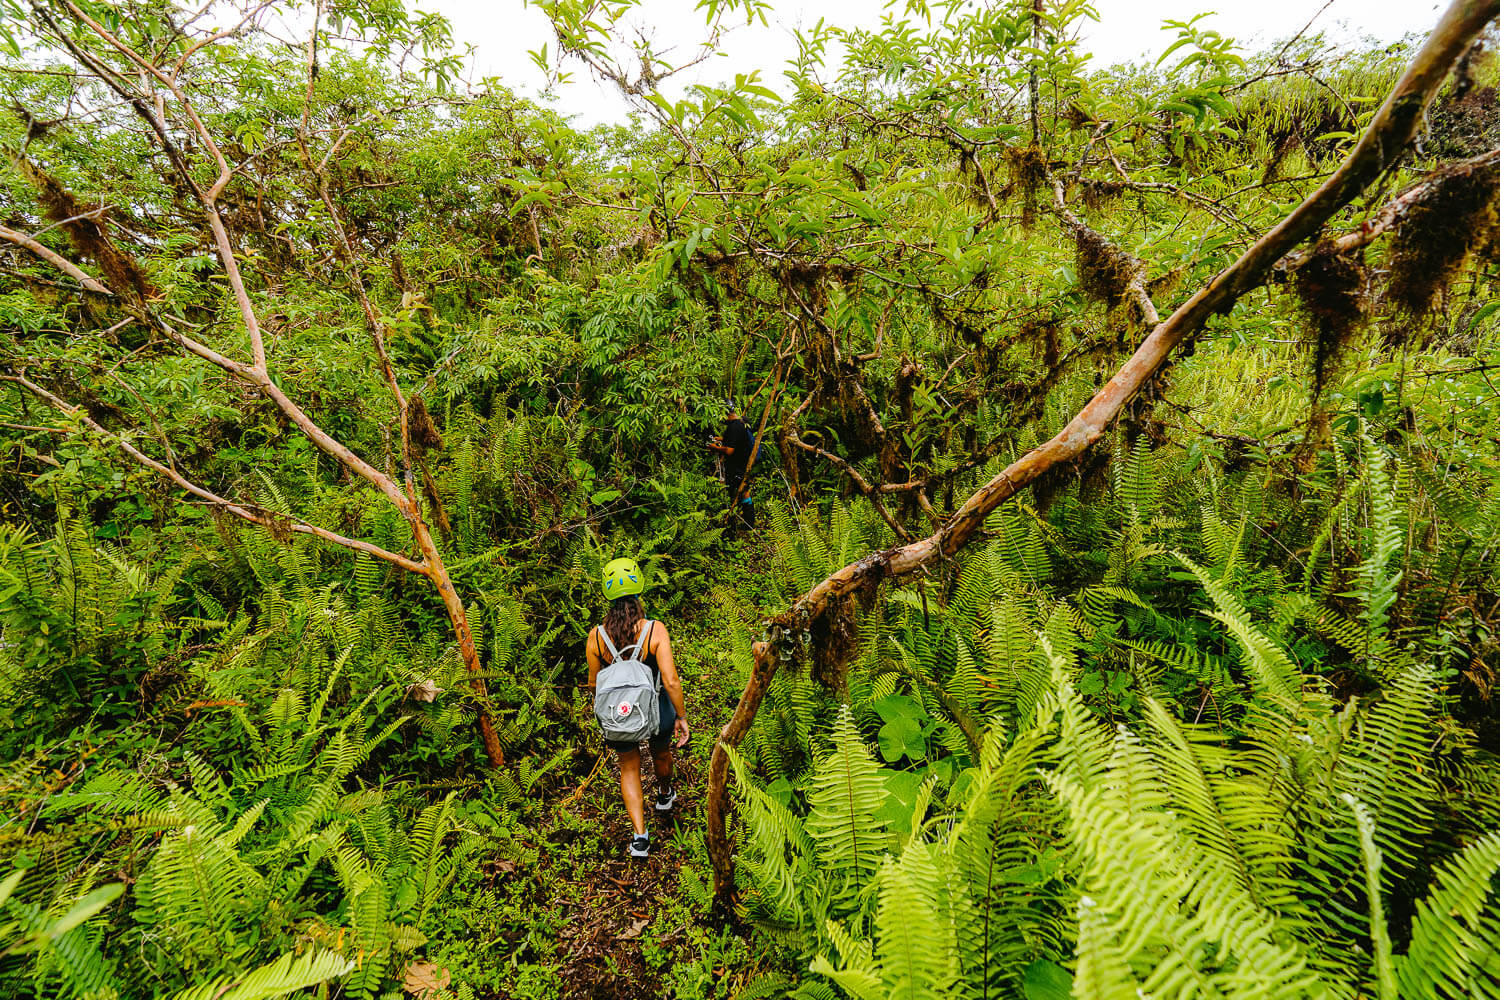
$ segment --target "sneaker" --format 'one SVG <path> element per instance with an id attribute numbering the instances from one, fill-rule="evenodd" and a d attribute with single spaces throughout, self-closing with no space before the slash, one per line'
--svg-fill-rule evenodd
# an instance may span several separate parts
<path id="1" fill-rule="evenodd" d="M 655 810 L 658 812 L 668 812 L 673 808 L 677 799 L 677 794 L 674 788 L 669 790 L 658 792 L 655 802 Z"/>
<path id="2" fill-rule="evenodd" d="M 632 836 L 629 849 L 631 857 L 640 858 L 644 858 L 649 856 L 649 839 L 648 835 L 642 834 Z"/>

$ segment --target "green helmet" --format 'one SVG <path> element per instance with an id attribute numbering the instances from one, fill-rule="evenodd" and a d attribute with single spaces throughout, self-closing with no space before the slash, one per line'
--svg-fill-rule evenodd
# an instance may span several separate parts
<path id="1" fill-rule="evenodd" d="M 618 558 L 606 564 L 603 574 L 603 588 L 606 598 L 612 600 L 622 597 L 641 594 L 645 587 L 645 577 L 636 562 L 629 558 Z"/>

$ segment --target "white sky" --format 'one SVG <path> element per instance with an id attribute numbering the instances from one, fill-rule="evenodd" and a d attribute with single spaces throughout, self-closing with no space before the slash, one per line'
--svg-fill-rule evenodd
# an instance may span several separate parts
<path id="1" fill-rule="evenodd" d="M 1243 43 L 1267 42 L 1296 33 L 1324 6 L 1324 0 L 1109 0 L 1093 0 L 1100 22 L 1085 26 L 1082 47 L 1102 66 L 1161 51 L 1175 38 L 1175 32 L 1162 32 L 1163 20 L 1185 20 L 1205 10 L 1221 10 L 1201 23 Z M 556 47 L 546 16 L 521 0 L 422 0 L 421 7 L 444 15 L 452 21 L 456 43 L 474 45 L 473 77 L 496 76 L 523 96 L 536 97 L 544 81 L 527 52 L 547 44 L 551 53 Z M 669 81 L 719 83 L 758 68 L 762 84 L 785 94 L 784 64 L 795 52 L 791 29 L 815 24 L 819 16 L 840 27 L 877 27 L 885 10 L 882 0 L 779 0 L 767 26 L 740 27 L 728 36 L 719 55 Z M 1443 5 L 1437 0 L 1331 0 L 1313 26 L 1341 39 L 1368 36 L 1390 42 L 1411 31 L 1426 31 L 1434 24 Z M 703 14 L 694 13 L 694 0 L 644 0 L 641 13 L 627 21 L 654 38 L 657 52 L 676 46 L 668 61 L 685 61 L 705 34 Z M 627 107 L 613 89 L 596 85 L 583 65 L 571 61 L 562 67 L 573 73 L 573 81 L 559 90 L 556 108 L 582 125 L 624 120 Z M 676 87 L 663 88 L 671 97 Z M 898 0 L 895 13 L 905 8 Z"/>

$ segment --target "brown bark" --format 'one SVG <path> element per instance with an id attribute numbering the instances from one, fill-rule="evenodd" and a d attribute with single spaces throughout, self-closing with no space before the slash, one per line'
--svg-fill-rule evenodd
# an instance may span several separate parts
<path id="1" fill-rule="evenodd" d="M 1146 288 L 1146 268 L 1143 262 L 1120 251 L 1068 208 L 1065 201 L 1062 181 L 1054 176 L 1051 180 L 1053 195 L 1053 207 L 1064 227 L 1075 239 L 1087 236 L 1107 244 L 1125 260 L 1129 275 L 1123 289 L 1122 299 L 1129 302 L 1134 308 L 1136 317 L 1146 327 L 1154 327 L 1160 323 L 1159 314 Z"/>
<path id="2" fill-rule="evenodd" d="M 898 576 L 956 553 L 996 507 L 1053 467 L 1076 457 L 1101 437 L 1108 424 L 1184 338 L 1197 331 L 1211 315 L 1228 312 L 1241 296 L 1263 283 L 1275 262 L 1314 233 L 1397 158 L 1415 134 L 1426 105 L 1468 43 L 1500 9 L 1500 0 L 1459 0 L 1451 6 L 1375 116 L 1360 141 L 1334 174 L 1293 212 L 1155 328 L 1116 374 L 1056 436 L 1021 457 L 973 494 L 939 531 L 914 543 L 869 556 L 838 571 L 795 602 L 790 615 L 807 619 L 821 613 L 831 600 L 850 594 L 877 570 Z"/>
<path id="3" fill-rule="evenodd" d="M 1031 147 L 1038 147 L 1040 143 L 1040 127 L 1039 84 L 1037 66 L 1037 61 L 1041 58 L 1039 54 L 1033 52 L 1029 74 L 1028 86 L 1029 94 L 1029 113 L 1031 128 Z M 1031 7 L 1031 32 L 1033 49 L 1040 51 L 1041 44 L 1041 21 L 1044 11 L 1043 0 L 1033 0 Z"/>
<path id="4" fill-rule="evenodd" d="M 22 375 L 0 376 L 0 381 L 20 386 L 60 412 L 77 418 L 91 430 L 111 440 L 126 454 L 140 464 L 157 472 L 188 493 L 232 515 L 271 530 L 305 534 L 384 560 L 409 571 L 427 575 L 427 567 L 423 564 L 365 541 L 344 536 L 289 516 L 260 509 L 251 505 L 233 502 L 188 480 L 174 468 L 143 453 L 122 436 L 113 433 L 83 413 L 80 407 L 69 403 Z M 57 428 L 37 428 L 61 433 Z"/>
<path id="5" fill-rule="evenodd" d="M 849 463 L 840 457 L 825 449 L 802 440 L 795 430 L 788 426 L 785 431 L 786 440 L 800 449 L 823 458 L 838 467 L 851 481 L 861 494 L 867 497 L 877 512 L 893 531 L 897 539 L 904 541 L 911 541 L 911 535 L 890 512 L 880 498 L 881 489 L 875 487 Z"/>
<path id="6" fill-rule="evenodd" d="M 77 22 L 86 26 L 145 74 L 165 87 L 176 99 L 186 120 L 205 150 L 210 154 L 218 171 L 213 184 L 206 190 L 193 181 L 190 172 L 184 174 L 199 200 L 210 228 L 216 248 L 251 342 L 253 364 L 259 371 L 265 372 L 266 360 L 262 333 L 225 226 L 217 206 L 217 199 L 232 178 L 233 170 L 199 117 L 192 101 L 180 87 L 177 78 L 181 64 L 169 74 L 127 46 L 105 27 L 69 0 L 62 0 L 63 5 Z M 167 134 L 157 121 L 154 129 L 170 153 L 172 144 L 164 138 Z M 118 90 L 118 81 L 112 76 L 102 75 L 103 82 Z"/>
<path id="7" fill-rule="evenodd" d="M 1441 181 L 1454 175 L 1492 167 L 1500 163 L 1500 149 L 1494 149 L 1468 159 L 1448 164 L 1423 178 L 1389 201 L 1372 217 L 1352 232 L 1331 241 L 1333 251 L 1341 255 L 1367 246 L 1388 232 L 1399 229 L 1412 208 L 1419 204 Z M 1287 256 L 1275 265 L 1279 271 L 1293 271 L 1307 263 L 1313 257 L 1309 250 Z"/>
<path id="8" fill-rule="evenodd" d="M 478 702 L 477 719 L 480 737 L 490 764 L 498 768 L 506 762 L 491 715 L 483 672 L 466 613 L 421 510 L 414 482 L 413 462 L 418 460 L 414 452 L 411 429 L 411 405 L 400 385 L 386 345 L 385 326 L 369 295 L 359 269 L 359 262 L 330 189 L 327 168 L 332 151 L 316 162 L 308 144 L 308 122 L 314 83 L 316 28 L 308 45 L 308 77 L 302 124 L 298 139 L 305 166 L 315 178 L 318 195 L 328 213 L 335 238 L 334 246 L 360 307 L 380 369 L 396 407 L 401 446 L 404 492 L 388 477 L 382 477 L 402 499 L 392 501 L 406 517 L 423 558 L 425 573 L 440 595 L 452 625 L 461 658 Z M 424 463 L 421 470 L 434 506 L 434 517 L 447 521 L 435 486 Z M 315 12 L 321 15 L 321 1 Z"/>
<path id="9" fill-rule="evenodd" d="M 796 601 L 777 621 L 803 629 L 836 602 L 876 579 L 906 574 L 956 554 L 983 524 L 990 512 L 1046 472 L 1079 456 L 1102 436 L 1106 427 L 1166 360 L 1172 350 L 1213 315 L 1227 313 L 1244 294 L 1263 283 L 1275 263 L 1309 237 L 1399 158 L 1417 131 L 1426 108 L 1457 59 L 1500 10 L 1500 0 L 1454 0 L 1340 167 L 1287 217 L 1156 327 L 1115 375 L 1056 436 L 1027 453 L 975 492 L 943 526 L 926 538 L 865 557 L 838 570 Z M 708 846 L 714 865 L 716 906 L 727 909 L 735 894 L 732 855 L 725 822 L 727 765 L 726 745 L 735 745 L 748 729 L 775 668 L 775 659 L 758 654 L 746 690 L 714 753 L 707 796 Z"/>
<path id="10" fill-rule="evenodd" d="M 37 256 L 56 267 L 72 278 L 88 291 L 106 295 L 113 295 L 107 288 L 62 256 L 29 236 L 0 225 L 0 238 L 18 245 L 30 251 Z"/>
<path id="11" fill-rule="evenodd" d="M 61 399 L 22 375 L 0 376 L 0 381 L 18 385 L 61 412 L 77 418 L 90 429 L 112 440 L 122 451 L 138 463 L 161 474 L 183 490 L 225 512 L 276 533 L 302 533 L 378 558 L 428 578 L 441 597 L 453 628 L 462 662 L 471 678 L 471 685 L 479 702 L 478 723 L 482 745 L 492 766 L 502 767 L 506 760 L 490 715 L 483 672 L 465 610 L 431 534 L 414 503 L 407 501 L 397 505 L 412 527 L 422 560 L 417 561 L 359 539 L 346 537 L 301 520 L 232 501 L 211 492 L 185 478 L 178 470 L 145 454 L 120 435 L 115 434 L 81 412 L 80 408 Z"/>
<path id="12" fill-rule="evenodd" d="M 756 457 L 763 439 L 768 418 L 776 400 L 784 368 L 783 362 L 778 359 L 772 384 L 755 434 L 752 441 L 751 452 L 746 464 L 745 472 L 738 489 L 737 495 L 731 498 L 730 510 L 732 517 L 738 509 L 738 505 L 748 493 L 750 484 L 750 475 L 755 463 Z"/>
<path id="13" fill-rule="evenodd" d="M 491 765 L 498 768 L 504 765 L 505 757 L 491 718 L 483 672 L 465 609 L 456 591 L 430 531 L 419 512 L 413 510 L 408 514 L 416 541 L 426 567 L 425 572 L 442 599 L 456 638 L 461 659 L 470 677 L 470 684 L 478 702 L 477 718 L 482 743 Z"/>
<path id="14" fill-rule="evenodd" d="M 339 250 L 366 319 L 381 372 L 395 400 L 400 426 L 406 489 L 321 428 L 273 382 L 269 374 L 260 322 L 246 288 L 217 200 L 235 174 L 177 79 L 189 52 L 168 70 L 137 53 L 71 0 L 59 0 L 77 25 L 84 27 L 135 67 L 143 81 L 153 81 L 174 98 L 179 118 L 211 158 L 218 173 L 210 187 L 200 185 L 166 126 L 166 102 L 145 85 L 112 70 L 38 7 L 36 16 L 81 63 L 134 109 L 150 127 L 174 167 L 201 206 L 251 345 L 251 364 L 235 360 L 180 332 L 142 303 L 129 303 L 126 310 L 186 351 L 221 368 L 235 380 L 269 398 L 289 422 L 344 467 L 380 490 L 407 520 L 423 558 L 420 562 L 362 541 L 341 536 L 308 523 L 226 500 L 188 481 L 172 467 L 150 458 L 122 437 L 89 420 L 91 428 L 110 437 L 133 460 L 160 473 L 185 490 L 242 519 L 277 532 L 301 532 L 380 558 L 428 578 L 438 591 L 453 626 L 458 648 L 479 702 L 479 729 L 490 764 L 502 767 L 505 758 L 490 716 L 482 669 L 464 609 L 422 514 L 411 474 L 411 446 L 407 404 L 385 347 L 383 327 L 358 275 L 354 255 L 328 191 L 325 172 L 327 157 L 318 165 L 306 158 L 334 225 Z M 33 239 L 6 228 L 0 237 L 29 249 L 93 291 L 112 295 L 112 291 Z M 42 398 L 59 411 L 72 414 L 78 409 L 18 374 L 4 378 Z M 310 94 L 316 39 L 316 26 L 308 57 Z M 225 36 L 219 33 L 194 47 L 199 48 Z M 263 3 L 244 16 L 246 20 L 269 5 Z"/>
<path id="15" fill-rule="evenodd" d="M 706 840 L 715 881 L 715 905 L 721 916 L 729 916 L 733 895 L 733 866 L 732 845 L 727 834 L 724 798 L 726 793 L 729 761 L 724 746 L 738 746 L 752 724 L 759 706 L 777 669 L 777 660 L 772 646 L 764 641 L 752 644 L 753 664 L 751 676 L 731 718 L 722 729 L 711 759 L 708 781 L 707 824 Z"/>

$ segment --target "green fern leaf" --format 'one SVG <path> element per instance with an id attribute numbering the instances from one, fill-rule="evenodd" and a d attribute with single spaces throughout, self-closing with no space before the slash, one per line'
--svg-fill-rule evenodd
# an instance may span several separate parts
<path id="1" fill-rule="evenodd" d="M 353 962 L 332 951 L 314 950 L 300 956 L 289 954 L 241 976 L 225 976 L 175 994 L 174 1000 L 270 1000 L 312 987 L 346 974 L 355 967 Z"/>

